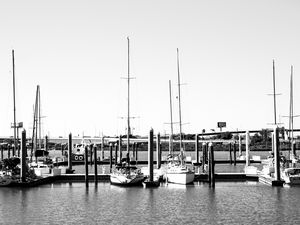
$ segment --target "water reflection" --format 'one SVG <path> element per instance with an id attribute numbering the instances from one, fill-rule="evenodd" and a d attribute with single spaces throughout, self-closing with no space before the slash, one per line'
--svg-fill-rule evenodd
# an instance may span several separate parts
<path id="1" fill-rule="evenodd" d="M 58 224 L 62 223 L 93 224 L 122 224 L 126 223 L 139 224 L 184 224 L 188 222 L 194 224 L 219 224 L 246 224 L 250 223 L 257 224 L 261 223 L 272 224 L 300 224 L 299 213 L 300 203 L 298 199 L 300 195 L 300 188 L 285 188 L 271 187 L 252 182 L 237 183 L 227 182 L 217 182 L 215 188 L 210 188 L 207 183 L 197 182 L 192 185 L 161 184 L 159 188 L 127 187 L 120 187 L 101 182 L 97 185 L 91 182 L 89 188 L 85 188 L 85 183 L 56 183 L 52 185 L 45 185 L 35 188 L 25 189 L 11 188 L 0 188 L 0 224 L 18 224 L 21 220 L 25 224 Z"/>

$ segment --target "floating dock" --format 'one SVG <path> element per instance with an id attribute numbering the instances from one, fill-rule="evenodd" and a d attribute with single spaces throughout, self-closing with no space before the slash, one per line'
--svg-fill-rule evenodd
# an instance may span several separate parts
<path id="1" fill-rule="evenodd" d="M 21 182 L 13 183 L 9 186 L 14 187 L 32 187 L 41 185 L 54 183 L 59 182 L 85 182 L 85 174 L 63 174 L 54 176 L 51 175 L 47 176 L 36 179 L 29 182 Z M 236 182 L 253 181 L 259 181 L 259 179 L 258 175 L 247 175 L 243 173 L 216 173 L 215 176 L 216 181 L 232 181 Z M 195 174 L 195 178 L 194 181 L 197 182 L 207 182 L 208 180 L 208 175 L 206 174 Z M 108 174 L 98 174 L 97 177 L 99 182 L 109 182 L 110 180 L 110 175 Z M 95 181 L 95 175 L 93 174 L 89 174 L 88 177 L 89 182 L 91 183 Z"/>

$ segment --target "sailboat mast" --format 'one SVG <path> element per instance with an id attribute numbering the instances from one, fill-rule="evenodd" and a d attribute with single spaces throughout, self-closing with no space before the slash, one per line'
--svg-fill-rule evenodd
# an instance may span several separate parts
<path id="1" fill-rule="evenodd" d="M 128 102 L 127 102 L 128 104 L 127 109 L 128 107 L 127 118 L 127 153 L 129 153 L 129 145 L 130 129 L 130 42 L 129 37 L 127 37 L 128 45 L 128 76 L 127 81 L 128 85 L 127 96 L 128 94 L 127 98 Z"/>
<path id="2" fill-rule="evenodd" d="M 41 108 L 40 103 L 41 105 L 40 94 L 40 87 L 38 84 L 38 119 L 39 135 L 39 149 L 41 149 Z"/>
<path id="3" fill-rule="evenodd" d="M 172 108 L 172 100 L 171 85 L 171 80 L 169 80 L 169 87 L 170 103 L 170 116 L 171 122 L 170 120 L 171 130 L 170 139 L 169 150 L 169 154 L 173 153 L 173 123 Z"/>
<path id="4" fill-rule="evenodd" d="M 181 102 L 180 87 L 181 83 L 180 85 L 180 78 L 179 61 L 179 51 L 177 47 L 177 65 L 178 81 L 178 100 L 179 104 L 178 102 L 179 110 L 179 119 L 180 135 L 180 152 L 183 148 L 182 145 L 182 130 L 181 113 Z"/>
<path id="5" fill-rule="evenodd" d="M 31 159 L 32 162 L 33 148 L 36 156 L 37 144 L 37 115 L 38 117 L 37 109 L 38 105 L 37 107 L 38 101 L 38 92 L 39 86 L 37 86 L 35 102 L 34 111 L 33 129 L 32 140 L 32 144 Z M 37 156 L 36 158 L 35 157 L 37 163 Z"/>
<path id="6" fill-rule="evenodd" d="M 289 125 L 290 125 L 289 127 L 291 134 L 291 140 L 290 138 L 291 143 L 292 155 L 294 151 L 293 140 L 294 142 L 293 133 L 293 121 L 294 117 L 293 110 L 293 66 L 291 66 L 291 70 L 290 87 L 290 110 Z"/>
<path id="7" fill-rule="evenodd" d="M 15 155 L 16 148 L 17 148 L 16 131 L 16 112 L 15 95 L 15 67 L 14 54 L 14 50 L 12 50 L 12 56 L 13 72 L 13 103 L 14 119 L 13 127 L 14 129 L 14 142 L 13 155 Z"/>
<path id="8" fill-rule="evenodd" d="M 274 124 L 277 125 L 276 116 L 276 98 L 275 83 L 275 63 L 273 59 L 273 92 L 274 108 Z"/>

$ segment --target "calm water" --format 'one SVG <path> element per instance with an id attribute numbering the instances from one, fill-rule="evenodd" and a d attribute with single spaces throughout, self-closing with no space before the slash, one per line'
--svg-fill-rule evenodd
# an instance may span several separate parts
<path id="1" fill-rule="evenodd" d="M 185 186 L 170 184 L 161 184 L 160 188 L 146 189 L 142 187 L 134 187 L 128 188 L 112 186 L 108 183 L 99 183 L 96 188 L 92 182 L 87 189 L 84 183 L 58 183 L 23 189 L 17 188 L 0 188 L 0 224 L 300 224 L 300 187 L 271 187 L 255 182 L 217 182 L 214 189 L 205 184 L 195 182 L 194 185 Z M 216 165 L 216 172 L 243 172 L 244 165 Z M 229 159 L 229 152 L 216 152 L 216 159 Z M 84 173 L 84 166 L 74 167 L 76 173 Z M 268 152 L 258 153 L 252 155 L 261 155 L 264 159 Z M 102 173 L 102 166 L 98 166 L 98 174 Z M 94 172 L 93 166 L 89 166 L 90 173 Z M 140 157 L 146 157 L 147 153 L 140 153 Z M 103 169 L 108 173 L 108 165 Z"/>
<path id="2" fill-rule="evenodd" d="M 56 183 L 28 189 L 10 188 L 0 188 L 0 224 L 300 224 L 300 187 L 283 188 L 266 186 L 255 182 L 233 183 L 217 182 L 214 189 L 205 184 L 195 182 L 195 184 L 186 186 L 161 184 L 160 188 L 148 189 L 141 187 L 134 187 L 128 188 L 112 186 L 108 183 L 99 183 L 97 188 L 92 182 L 87 189 L 84 183 Z"/>

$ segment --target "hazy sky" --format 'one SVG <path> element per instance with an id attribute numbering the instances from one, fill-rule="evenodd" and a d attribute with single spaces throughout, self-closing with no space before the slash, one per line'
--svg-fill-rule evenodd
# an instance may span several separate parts
<path id="1" fill-rule="evenodd" d="M 272 82 L 272 59 L 276 64 L 276 90 L 283 95 L 277 96 L 277 120 L 288 126 L 288 119 L 281 117 L 289 114 L 289 90 L 290 66 L 294 65 L 294 114 L 300 114 L 300 92 L 298 88 L 300 83 L 300 2 L 296 0 L 277 1 L 271 0 L 180 0 L 153 0 L 149 1 L 137 0 L 94 0 L 8 1 L 0 0 L 0 7 L 0 103 L 0 135 L 14 135 L 10 125 L 13 119 L 12 68 L 11 50 L 15 49 L 16 97 L 17 121 L 23 121 L 25 129 L 31 134 L 36 86 L 40 84 L 43 121 L 43 132 L 52 136 L 64 136 L 71 132 L 75 135 L 114 135 L 125 133 L 126 121 L 119 117 L 126 117 L 127 85 L 125 80 L 120 77 L 127 77 L 127 36 L 130 36 L 131 52 L 131 76 L 137 78 L 131 81 L 131 114 L 138 118 L 131 120 L 133 133 L 147 134 L 151 126 L 155 132 L 168 133 L 170 131 L 168 123 L 170 121 L 168 80 L 172 80 L 174 122 L 178 120 L 176 48 L 180 50 L 180 69 L 182 82 L 187 84 L 181 87 L 182 101 L 182 111 L 183 133 L 193 133 L 213 129 L 217 130 L 217 121 L 227 121 L 227 130 L 260 129 L 270 127 L 269 123 L 274 123 L 272 97 L 267 95 L 273 91 Z M 299 129 L 300 119 L 295 118 L 295 127 Z M 175 125 L 175 133 L 179 130 Z"/>

